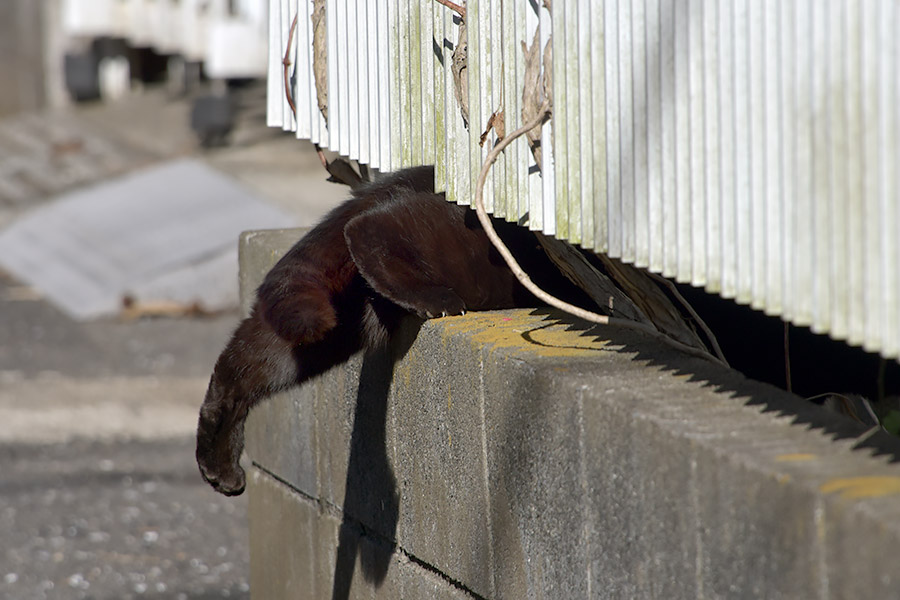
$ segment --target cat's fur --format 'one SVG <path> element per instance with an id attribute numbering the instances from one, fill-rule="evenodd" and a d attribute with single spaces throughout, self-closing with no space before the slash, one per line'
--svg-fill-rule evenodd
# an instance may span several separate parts
<path id="1" fill-rule="evenodd" d="M 537 301 L 517 281 L 485 235 L 473 210 L 450 203 L 433 191 L 433 167 L 421 167 L 398 172 L 354 192 L 352 198 L 334 210 L 291 249 L 263 279 L 251 316 L 242 322 L 217 361 L 199 416 L 196 457 L 203 477 L 219 492 L 229 495 L 242 493 L 246 479 L 239 462 L 244 443 L 244 421 L 253 405 L 276 392 L 299 383 L 348 359 L 355 351 L 382 345 L 406 314 L 427 318 L 461 314 L 465 311 L 534 306 Z M 564 284 L 529 231 L 494 218 L 495 228 L 538 282 L 558 288 Z"/>

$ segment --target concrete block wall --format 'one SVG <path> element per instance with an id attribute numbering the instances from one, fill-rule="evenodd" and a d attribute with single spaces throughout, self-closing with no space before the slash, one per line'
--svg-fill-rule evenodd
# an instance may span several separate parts
<path id="1" fill-rule="evenodd" d="M 610 328 L 590 328 L 547 309 L 473 313 L 421 323 L 411 318 L 387 350 L 362 356 L 254 409 L 248 424 L 251 568 L 251 592 L 253 599 L 513 598 L 900 598 L 900 446 L 894 438 L 870 432 L 781 391 L 668 349 L 646 336 Z M 243 291 L 248 297 L 266 271 L 302 232 L 251 232 L 242 238 L 241 277 Z"/>

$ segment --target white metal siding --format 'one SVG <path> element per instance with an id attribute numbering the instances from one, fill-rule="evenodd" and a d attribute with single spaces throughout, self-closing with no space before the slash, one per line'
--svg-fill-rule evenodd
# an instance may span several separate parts
<path id="1" fill-rule="evenodd" d="M 543 130 L 543 173 L 538 173 L 525 141 L 514 144 L 496 163 L 486 189 L 486 204 L 493 213 L 696 286 L 890 357 L 900 357 L 900 141 L 900 2 L 836 0 L 553 0 L 551 16 L 538 1 L 469 0 L 467 4 L 470 129 L 465 129 L 454 95 L 451 65 L 460 17 L 437 2 L 410 0 L 327 0 L 329 115 L 327 128 L 316 107 L 311 65 L 310 2 L 299 0 L 303 12 L 291 59 L 297 68 L 298 119 L 291 118 L 282 87 L 285 40 L 299 1 L 271 0 L 270 122 L 384 171 L 427 162 L 437 166 L 437 184 L 451 200 L 467 204 L 486 150 L 478 141 L 492 112 L 504 108 L 507 132 L 519 126 L 524 70 L 522 43 L 530 44 L 537 27 L 542 45 L 553 38 L 553 117 Z"/>

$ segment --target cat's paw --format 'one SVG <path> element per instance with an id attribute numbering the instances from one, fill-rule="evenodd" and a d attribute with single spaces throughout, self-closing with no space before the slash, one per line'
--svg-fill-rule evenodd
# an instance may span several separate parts
<path id="1" fill-rule="evenodd" d="M 415 290 L 415 296 L 412 303 L 414 311 L 422 318 L 435 318 L 465 314 L 466 306 L 463 300 L 452 290 L 445 287 L 435 286 Z"/>
<path id="2" fill-rule="evenodd" d="M 197 455 L 197 460 L 200 472 L 204 480 L 218 492 L 228 496 L 240 495 L 246 487 L 246 478 L 244 470 L 240 465 L 229 460 L 221 460 L 215 457 L 215 452 L 205 452 L 198 446 Z"/>
<path id="3" fill-rule="evenodd" d="M 228 496 L 234 496 L 242 494 L 246 486 L 246 477 L 243 468 L 238 465 L 205 465 L 198 462 L 201 474 L 206 482 L 208 483 L 218 492 Z"/>
<path id="4" fill-rule="evenodd" d="M 223 401 L 211 401 L 208 395 L 207 400 L 201 408 L 197 434 L 196 459 L 201 474 L 204 480 L 220 493 L 231 496 L 241 494 L 244 490 L 246 482 L 245 473 L 239 462 L 243 447 L 243 425 L 235 426 L 232 422 L 232 413 L 225 409 Z M 216 397 L 217 386 L 211 385 L 209 393 Z"/>

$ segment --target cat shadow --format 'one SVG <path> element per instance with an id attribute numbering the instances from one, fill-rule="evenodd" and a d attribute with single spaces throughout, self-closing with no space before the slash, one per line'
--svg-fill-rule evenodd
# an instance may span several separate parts
<path id="1" fill-rule="evenodd" d="M 347 600 L 350 595 L 357 557 L 365 580 L 378 588 L 385 580 L 395 551 L 400 499 L 396 478 L 390 463 L 386 441 L 387 409 L 395 365 L 409 350 L 422 324 L 421 320 L 408 318 L 386 348 L 367 352 L 364 356 L 360 373 L 347 470 L 342 522 L 340 526 L 335 561 L 331 600 Z"/>

